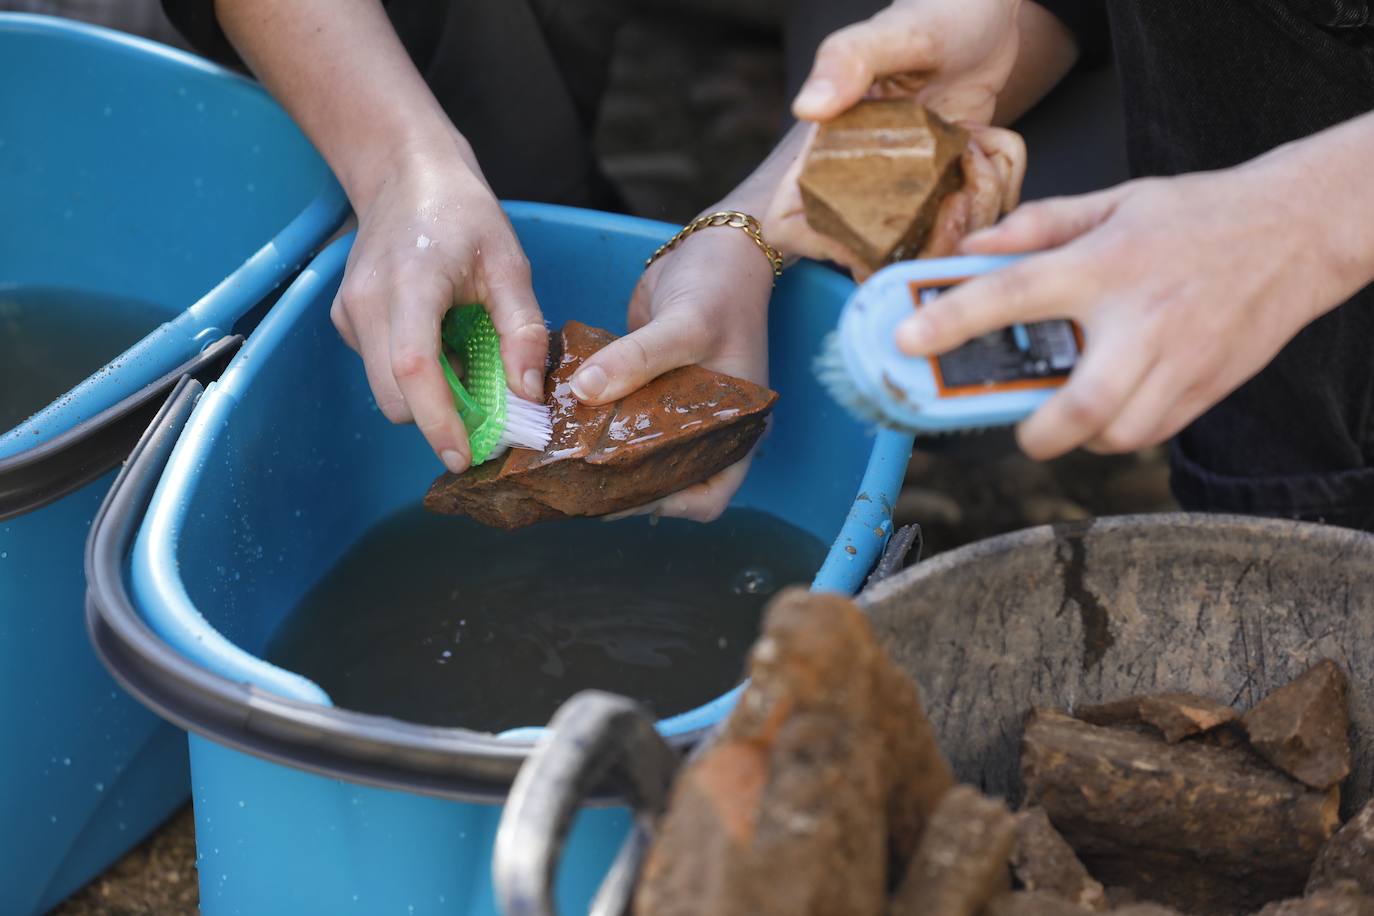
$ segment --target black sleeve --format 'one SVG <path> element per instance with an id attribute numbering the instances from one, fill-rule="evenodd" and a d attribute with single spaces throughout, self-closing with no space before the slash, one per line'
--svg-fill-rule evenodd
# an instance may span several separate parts
<path id="1" fill-rule="evenodd" d="M 1075 37 L 1080 53 L 1080 67 L 1092 67 L 1106 63 L 1111 57 L 1111 44 L 1106 6 L 1106 0 L 1028 0 L 1037 3 L 1061 21 Z"/>
<path id="2" fill-rule="evenodd" d="M 223 65 L 242 70 L 246 68 L 220 27 L 216 17 L 214 0 L 162 0 L 162 7 L 167 18 L 186 40 L 199 54 Z"/>

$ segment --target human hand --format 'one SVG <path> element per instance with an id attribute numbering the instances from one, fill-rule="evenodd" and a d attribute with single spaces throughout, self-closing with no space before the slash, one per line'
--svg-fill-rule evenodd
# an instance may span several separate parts
<path id="1" fill-rule="evenodd" d="M 647 269 L 632 294 L 628 312 L 629 333 L 589 358 L 570 381 L 575 395 L 586 404 L 605 404 L 623 397 L 671 369 L 693 364 L 767 385 L 767 308 L 773 281 L 771 265 L 751 239 L 737 230 L 721 228 L 694 233 Z M 750 457 L 700 483 L 646 506 L 610 517 L 652 513 L 708 522 L 720 516 L 745 478 Z"/>
<path id="2" fill-rule="evenodd" d="M 964 240 L 966 254 L 991 254 L 1050 250 L 965 283 L 906 320 L 897 333 L 898 348 L 914 356 L 944 353 L 979 335 L 1013 324 L 1063 317 L 1077 321 L 1085 334 L 1085 352 L 1067 384 L 1017 429 L 1021 448 L 1033 458 L 1051 458 L 1080 445 L 1099 452 L 1127 452 L 1165 441 L 1264 367 L 1303 326 L 1359 288 L 1369 277 L 1352 269 L 1344 243 L 1332 243 L 1333 207 L 1314 196 L 1313 167 L 1287 154 L 1271 155 L 1231 170 L 1133 182 L 1093 194 L 1024 205 L 995 227 Z"/>
<path id="3" fill-rule="evenodd" d="M 879 95 L 911 95 L 949 120 L 991 124 L 998 93 L 1004 88 L 1017 57 L 1019 0 L 898 0 L 869 19 L 832 33 L 819 47 L 812 70 L 793 104 L 793 114 L 800 120 L 820 121 L 833 118 L 872 92 Z"/>
<path id="4" fill-rule="evenodd" d="M 1026 148 L 1020 135 L 1004 129 L 965 123 L 971 137 L 961 161 L 965 184 L 942 202 L 930 231 L 919 252 L 918 257 L 940 257 L 954 253 L 964 235 L 991 225 L 1018 203 L 1026 166 Z M 846 246 L 812 229 L 806 219 L 798 180 L 805 161 L 805 152 L 793 164 L 782 181 L 765 217 L 773 241 L 787 253 L 822 260 L 830 260 L 848 269 L 860 283 L 873 272 L 868 265 Z M 807 150 L 814 139 L 814 128 L 807 141 Z"/>
<path id="5" fill-rule="evenodd" d="M 511 391 L 541 402 L 548 337 L 532 288 L 528 262 L 505 215 L 457 132 L 446 139 L 402 154 L 374 193 L 355 201 L 360 225 L 330 317 L 347 344 L 361 355 L 377 406 L 392 423 L 414 422 L 447 469 L 458 474 L 469 466 L 472 452 L 440 364 L 440 321 L 452 305 L 479 302 L 485 305 L 501 338 L 501 352 Z"/>

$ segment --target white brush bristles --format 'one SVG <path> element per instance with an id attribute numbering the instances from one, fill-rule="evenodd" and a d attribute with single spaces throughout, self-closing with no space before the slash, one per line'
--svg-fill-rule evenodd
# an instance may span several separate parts
<path id="1" fill-rule="evenodd" d="M 505 424 L 498 445 L 501 449 L 512 447 L 543 451 L 548 447 L 552 435 L 551 412 L 548 406 L 520 397 L 507 388 Z"/>

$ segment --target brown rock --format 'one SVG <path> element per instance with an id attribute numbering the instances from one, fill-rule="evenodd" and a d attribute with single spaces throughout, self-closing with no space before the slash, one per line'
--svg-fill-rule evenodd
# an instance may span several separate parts
<path id="1" fill-rule="evenodd" d="M 1325 658 L 1295 680 L 1270 694 L 1245 715 L 1243 722 L 1255 749 L 1275 766 L 1313 788 L 1324 789 L 1339 784 L 1349 774 L 1351 766 L 1346 676 L 1333 661 Z"/>
<path id="2" fill-rule="evenodd" d="M 1177 911 L 1168 907 L 1153 903 L 1141 903 L 1129 905 L 1113 911 L 1112 916 L 1182 916 Z"/>
<path id="3" fill-rule="evenodd" d="M 947 792 L 929 820 L 920 843 L 888 910 L 889 916 L 976 916 L 990 900 L 1009 890 L 1008 859 L 1015 839 L 1016 819 L 1001 801 L 985 797 L 971 787 L 960 785 Z"/>
<path id="4" fill-rule="evenodd" d="M 1336 833 L 1319 854 L 1306 888 L 1309 894 L 1332 887 L 1346 881 L 1355 882 L 1367 895 L 1374 896 L 1374 801 L 1371 801 Z"/>
<path id="5" fill-rule="evenodd" d="M 1021 748 L 1025 804 L 1041 806 L 1096 879 L 1133 890 L 1142 900 L 1163 903 L 1193 914 L 1247 912 L 1271 900 L 1300 894 L 1318 852 L 1338 827 L 1339 791 L 1316 792 L 1272 770 L 1247 749 L 1218 747 L 1191 741 L 1170 746 L 1150 733 L 1091 725 L 1057 712 L 1036 709 L 1028 719 Z"/>
<path id="6" fill-rule="evenodd" d="M 991 901 L 984 911 L 985 916 L 1088 916 L 1092 911 L 1071 903 L 1057 895 L 1041 891 L 1019 891 L 1000 896 Z"/>
<path id="7" fill-rule="evenodd" d="M 900 849 L 909 854 L 928 816 L 953 780 L 939 753 L 912 684 L 889 662 L 861 612 L 846 598 L 791 589 L 771 601 L 761 637 L 751 655 L 748 686 L 714 744 L 683 769 L 645 865 L 635 901 L 636 913 L 669 916 L 710 913 L 714 916 L 812 916 L 881 914 L 893 879 L 889 862 Z"/>
<path id="8" fill-rule="evenodd" d="M 1054 828 L 1043 809 L 1034 808 L 1018 813 L 1016 841 L 1011 860 L 1014 875 L 1022 887 L 1029 891 L 1043 891 L 1092 911 L 1108 910 L 1108 902 L 1103 886 L 1092 877 L 1069 845 Z"/>
<path id="9" fill-rule="evenodd" d="M 968 133 L 909 99 L 866 100 L 820 126 L 798 180 L 807 220 L 812 229 L 843 244 L 874 270 L 893 261 L 916 256 L 932 226 L 943 198 L 963 185 L 961 157 L 968 142 Z"/>
<path id="10" fill-rule="evenodd" d="M 546 401 L 553 406 L 553 438 L 545 452 L 517 449 L 459 475 L 445 473 L 434 482 L 424 500 L 425 508 L 435 513 L 467 515 L 491 527 L 514 528 L 557 518 L 602 515 L 635 508 L 702 481 L 746 456 L 761 435 L 777 394 L 761 386 L 693 365 L 673 370 L 612 405 L 588 408 L 571 395 L 568 380 L 587 358 L 616 338 L 608 332 L 570 321 L 551 341 L 551 370 L 545 382 Z"/>
<path id="11" fill-rule="evenodd" d="M 1374 898 L 1367 896 L 1353 883 L 1344 883 L 1340 886 L 1305 897 L 1270 904 L 1261 909 L 1256 916 L 1374 916 Z"/>
<path id="12" fill-rule="evenodd" d="M 1106 726 L 1122 724 L 1146 724 L 1158 729 L 1168 743 L 1176 743 L 1187 737 L 1209 731 L 1237 719 L 1238 715 L 1232 707 L 1207 698 L 1185 693 L 1167 693 L 1134 697 L 1109 703 L 1087 706 L 1075 710 L 1075 717 L 1092 724 Z"/>

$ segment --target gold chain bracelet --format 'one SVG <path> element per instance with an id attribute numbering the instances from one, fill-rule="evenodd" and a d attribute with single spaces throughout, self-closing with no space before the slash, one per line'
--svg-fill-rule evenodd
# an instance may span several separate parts
<path id="1" fill-rule="evenodd" d="M 665 253 L 671 250 L 688 237 L 701 229 L 722 226 L 741 229 L 752 239 L 768 259 L 772 267 L 775 280 L 783 275 L 783 255 L 763 239 L 760 224 L 753 216 L 739 211 L 717 211 L 697 218 L 685 226 L 676 234 L 656 250 L 645 262 L 646 269 Z"/>

